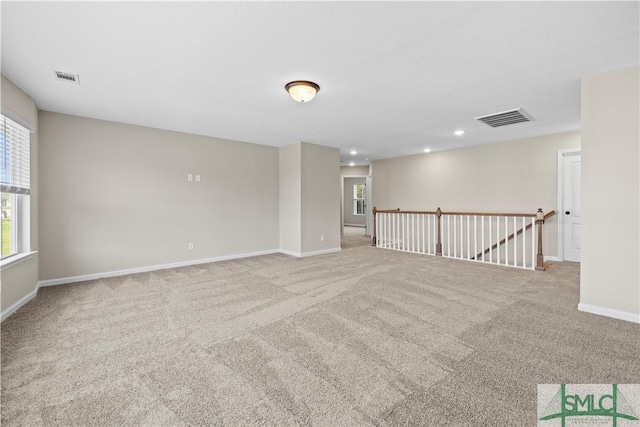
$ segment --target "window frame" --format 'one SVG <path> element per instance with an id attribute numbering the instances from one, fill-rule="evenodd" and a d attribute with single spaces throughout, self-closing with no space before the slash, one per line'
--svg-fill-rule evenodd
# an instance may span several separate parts
<path id="1" fill-rule="evenodd" d="M 20 210 L 19 201 L 20 197 L 16 194 L 12 193 L 1 193 L 9 196 L 10 214 L 10 232 L 9 253 L 4 255 L 0 253 L 0 260 L 4 260 L 20 253 L 20 241 L 19 237 Z M 1 221 L 5 221 L 3 217 Z"/>
<path id="2" fill-rule="evenodd" d="M 362 216 L 366 215 L 366 184 L 353 184 L 353 216 Z M 362 187 L 361 194 L 364 197 L 358 198 L 358 187 Z M 358 208 L 360 201 L 362 204 L 362 213 L 358 212 Z"/>
<path id="3" fill-rule="evenodd" d="M 10 198 L 11 211 L 10 216 L 11 237 L 10 248 L 10 253 L 3 255 L 0 252 L 0 269 L 4 270 L 9 267 L 31 258 L 35 251 L 31 251 L 31 243 L 30 234 L 31 226 L 30 203 L 30 185 L 28 181 L 26 190 L 18 190 L 18 192 L 8 191 L 2 191 L 2 194 L 8 194 Z M 32 130 L 13 119 L 11 115 L 6 114 L 2 111 L 1 120 L 6 124 L 5 120 L 10 120 L 15 125 L 19 126 L 26 132 L 27 144 L 26 151 L 29 159 L 28 163 L 29 171 L 27 179 L 30 181 L 31 175 L 31 138 Z"/>

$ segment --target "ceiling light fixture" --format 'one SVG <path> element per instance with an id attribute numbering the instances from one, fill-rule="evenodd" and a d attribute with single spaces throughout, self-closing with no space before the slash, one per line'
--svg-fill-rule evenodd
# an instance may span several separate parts
<path id="1" fill-rule="evenodd" d="M 349 153 L 352 155 L 356 155 L 357 153 L 357 151 L 355 150 L 353 150 Z"/>
<path id="2" fill-rule="evenodd" d="M 308 81 L 300 80 L 298 81 L 293 81 L 286 84 L 285 88 L 292 98 L 298 102 L 302 103 L 311 101 L 315 96 L 320 89 L 319 85 L 315 83 Z"/>
<path id="3" fill-rule="evenodd" d="M 457 136 L 461 136 L 465 134 L 465 131 L 463 130 L 457 130 L 453 133 Z"/>
<path id="4" fill-rule="evenodd" d="M 431 149 L 430 148 L 426 148 L 423 150 L 426 154 L 427 153 L 431 152 Z"/>
<path id="5" fill-rule="evenodd" d="M 349 165 L 350 166 L 355 166 L 355 163 L 354 162 L 350 162 Z"/>

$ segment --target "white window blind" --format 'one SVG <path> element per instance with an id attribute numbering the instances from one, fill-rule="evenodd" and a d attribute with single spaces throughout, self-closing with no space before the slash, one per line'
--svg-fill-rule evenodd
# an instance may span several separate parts
<path id="1" fill-rule="evenodd" d="M 1 119 L 0 128 L 0 188 L 2 192 L 17 194 L 30 194 L 30 134 L 29 130 L 0 114 Z"/>

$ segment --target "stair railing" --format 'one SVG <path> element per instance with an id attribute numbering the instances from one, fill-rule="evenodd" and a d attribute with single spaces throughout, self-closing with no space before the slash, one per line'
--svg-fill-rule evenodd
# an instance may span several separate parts
<path id="1" fill-rule="evenodd" d="M 533 214 L 523 213 L 444 212 L 439 208 L 434 211 L 379 210 L 374 207 L 372 245 L 382 248 L 465 260 L 533 270 L 544 270 L 544 256 L 542 250 L 542 228 L 545 220 L 554 215 L 555 210 L 543 215 L 542 208 Z"/>

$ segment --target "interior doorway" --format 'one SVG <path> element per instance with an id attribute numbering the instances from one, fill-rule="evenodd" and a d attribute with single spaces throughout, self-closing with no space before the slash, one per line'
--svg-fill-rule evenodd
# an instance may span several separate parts
<path id="1" fill-rule="evenodd" d="M 569 261 L 580 262 L 581 240 L 581 149 L 572 149 L 570 150 L 563 150 L 558 152 L 558 200 L 559 218 L 558 222 L 559 226 L 558 239 L 558 258 L 562 261 Z"/>
<path id="2" fill-rule="evenodd" d="M 344 226 L 344 231 L 341 237 L 341 249 L 343 250 L 358 247 L 367 246 L 371 246 L 371 239 L 365 235 L 365 229 L 361 227 Z"/>
<path id="3" fill-rule="evenodd" d="M 369 208 L 369 200 L 371 196 L 370 188 L 370 180 L 368 176 L 362 175 L 346 175 L 342 177 L 342 191 L 341 226 L 342 234 L 345 235 L 348 231 L 350 235 L 358 234 L 365 235 L 369 235 L 369 229 L 372 215 Z"/>

